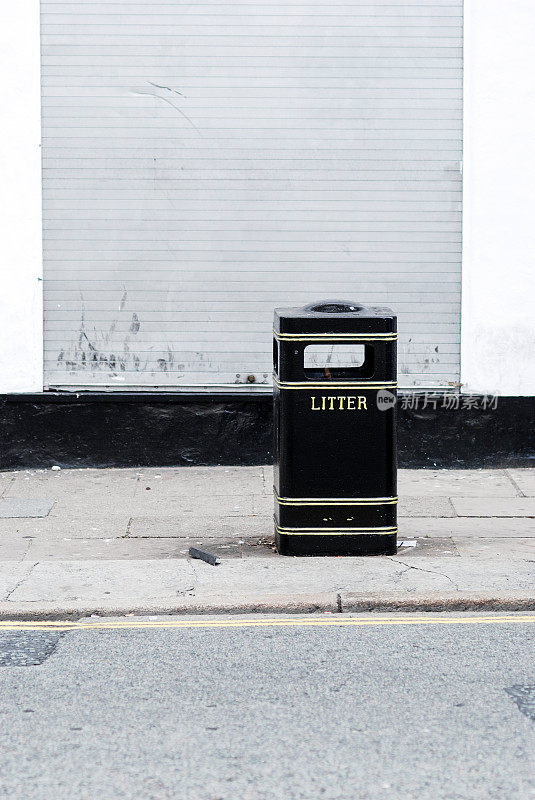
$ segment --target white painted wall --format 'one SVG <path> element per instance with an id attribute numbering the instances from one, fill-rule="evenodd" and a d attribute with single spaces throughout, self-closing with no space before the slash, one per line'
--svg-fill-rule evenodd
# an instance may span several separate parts
<path id="1" fill-rule="evenodd" d="M 506 395 L 535 395 L 535 4 L 534 0 L 465 0 L 464 181 L 461 376 L 464 392 L 485 392 Z"/>
<path id="2" fill-rule="evenodd" d="M 39 0 L 0 0 L 0 64 L 2 111 L 0 132 L 0 393 L 41 391 L 43 386 L 42 339 L 42 269 L 40 119 L 40 71 Z"/>

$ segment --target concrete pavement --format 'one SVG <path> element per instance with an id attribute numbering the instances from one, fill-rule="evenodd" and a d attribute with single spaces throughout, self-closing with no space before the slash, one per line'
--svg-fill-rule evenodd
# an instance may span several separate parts
<path id="1" fill-rule="evenodd" d="M 535 609 L 535 470 L 401 470 L 399 474 L 399 548 L 397 556 L 369 558 L 286 558 L 273 552 L 271 471 L 268 467 L 197 467 L 193 468 L 136 469 L 27 470 L 0 474 L 0 615 L 5 617 L 76 616 L 87 613 L 154 613 L 264 610 L 268 611 L 454 608 Z M 215 567 L 187 558 L 188 546 L 195 544 L 220 555 L 222 564 Z"/>

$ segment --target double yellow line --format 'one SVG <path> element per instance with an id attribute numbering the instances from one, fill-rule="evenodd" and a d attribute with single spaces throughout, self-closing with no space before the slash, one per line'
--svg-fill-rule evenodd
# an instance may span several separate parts
<path id="1" fill-rule="evenodd" d="M 270 617 L 262 618 L 214 618 L 164 619 L 150 620 L 134 617 L 115 619 L 102 619 L 91 621 L 0 621 L 0 632 L 5 631 L 75 631 L 100 630 L 193 629 L 255 628 L 286 627 L 308 628 L 313 627 L 357 627 L 427 625 L 474 625 L 535 623 L 535 614 L 490 616 L 479 615 L 470 617 L 450 616 L 421 616 L 416 613 L 409 616 L 364 616 L 351 616 L 333 613 L 327 613 L 321 616 Z"/>

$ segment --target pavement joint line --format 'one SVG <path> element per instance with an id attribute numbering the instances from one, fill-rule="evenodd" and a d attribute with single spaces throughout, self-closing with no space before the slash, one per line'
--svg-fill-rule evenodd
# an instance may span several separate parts
<path id="1" fill-rule="evenodd" d="M 330 618 L 320 618 L 302 619 L 290 618 L 274 619 L 189 620 L 119 620 L 112 622 L 62 622 L 54 621 L 18 622 L 0 622 L 0 631 L 36 631 L 40 630 L 63 631 L 74 631 L 98 629 L 158 629 L 181 628 L 185 629 L 206 628 L 287 627 L 364 627 L 409 625 L 518 624 L 535 623 L 535 615 L 525 616 L 479 617 L 432 619 L 378 619 L 363 619 L 350 617 L 342 618 L 337 615 Z"/>
<path id="2" fill-rule="evenodd" d="M 522 498 L 526 497 L 525 493 L 522 490 L 513 476 L 510 472 L 510 470 L 506 468 L 504 471 L 505 476 L 507 477 L 512 484 L 514 488 L 517 493 L 517 497 L 522 497 Z"/>
<path id="3" fill-rule="evenodd" d="M 32 547 L 33 539 L 34 538 L 28 538 L 28 540 L 26 548 L 23 554 L 20 559 L 20 563 L 26 562 L 27 558 Z M 10 593 L 12 594 L 14 590 Z"/>

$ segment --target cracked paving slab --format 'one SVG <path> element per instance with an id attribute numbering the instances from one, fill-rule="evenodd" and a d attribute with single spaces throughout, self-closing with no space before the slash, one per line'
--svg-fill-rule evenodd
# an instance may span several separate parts
<path id="1" fill-rule="evenodd" d="M 195 591 L 195 573 L 187 560 L 175 561 L 163 560 L 109 561 L 57 561 L 39 562 L 19 573 L 19 580 L 12 581 L 6 592 L 11 602 L 91 602 L 103 600 L 131 603 L 133 607 L 140 602 L 176 598 Z M 0 575 L 4 571 L 0 563 Z"/>
<path id="2" fill-rule="evenodd" d="M 11 598 L 13 594 L 23 583 L 25 579 L 29 576 L 36 565 L 30 562 L 18 562 L 9 561 L 5 562 L 0 562 L 0 596 L 4 602 Z"/>
<path id="3" fill-rule="evenodd" d="M 388 557 L 388 560 L 394 563 L 400 564 L 406 567 L 406 570 L 399 575 L 403 576 L 410 570 L 415 570 L 427 573 L 433 575 L 437 575 L 446 579 L 452 585 L 454 589 L 458 591 L 458 586 L 446 573 L 431 569 L 418 566 L 413 565 L 415 564 L 408 564 L 400 559 L 395 557 Z"/>
<path id="4" fill-rule="evenodd" d="M 18 535 L 3 539 L 2 539 L 0 533 L 0 562 L 7 561 L 16 562 L 20 562 L 26 559 L 31 545 L 31 539 Z"/>

